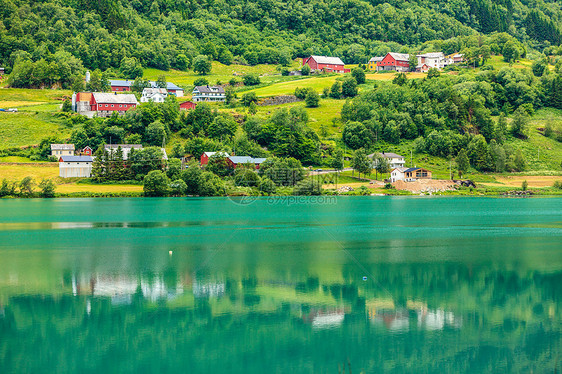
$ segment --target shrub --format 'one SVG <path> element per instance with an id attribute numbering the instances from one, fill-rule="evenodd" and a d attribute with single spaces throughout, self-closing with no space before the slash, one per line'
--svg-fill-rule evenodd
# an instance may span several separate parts
<path id="1" fill-rule="evenodd" d="M 209 82 L 206 78 L 200 77 L 202 78 L 198 78 L 193 82 L 194 86 L 204 86 L 209 84 Z"/>
<path id="2" fill-rule="evenodd" d="M 305 179 L 298 183 L 294 188 L 294 195 L 300 196 L 304 196 L 321 195 L 322 191 L 321 184 L 311 179 Z"/>
<path id="3" fill-rule="evenodd" d="M 169 180 L 167 176 L 163 172 L 159 170 L 153 170 L 148 173 L 144 178 L 143 183 L 143 189 L 145 196 L 155 197 L 162 196 L 166 196 L 169 192 Z"/>
<path id="4" fill-rule="evenodd" d="M 248 86 L 257 85 L 261 83 L 259 76 L 251 74 L 247 74 L 243 76 L 243 81 L 245 86 Z"/>
<path id="5" fill-rule="evenodd" d="M 320 98 L 318 94 L 315 90 L 311 89 L 307 92 L 305 99 L 306 105 L 306 107 L 318 107 L 319 105 Z"/>

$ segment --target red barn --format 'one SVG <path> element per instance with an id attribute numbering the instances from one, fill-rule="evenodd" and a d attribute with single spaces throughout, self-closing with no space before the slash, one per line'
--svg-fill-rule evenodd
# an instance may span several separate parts
<path id="1" fill-rule="evenodd" d="M 221 153 L 226 157 L 228 158 L 229 157 L 228 153 L 224 152 L 204 152 L 201 156 L 200 161 L 200 165 L 203 166 L 207 165 L 208 162 L 210 157 L 217 153 Z"/>
<path id="2" fill-rule="evenodd" d="M 180 110 L 190 110 L 195 108 L 196 106 L 196 104 L 190 101 L 185 101 L 187 102 L 180 103 Z"/>
<path id="3" fill-rule="evenodd" d="M 119 114 L 124 114 L 126 111 L 136 107 L 138 102 L 134 94 L 126 94 L 106 93 L 100 93 L 96 92 L 91 94 L 91 98 L 90 103 L 91 111 L 95 111 L 99 117 L 107 117 L 111 115 L 115 112 Z"/>
<path id="4" fill-rule="evenodd" d="M 383 60 L 377 63 L 378 70 L 393 70 L 401 72 L 405 72 L 409 71 L 409 54 L 403 54 L 399 53 L 389 52 L 383 59 Z"/>
<path id="5" fill-rule="evenodd" d="M 337 57 L 317 56 L 310 56 L 310 57 L 303 59 L 303 65 L 306 64 L 310 67 L 312 71 L 319 71 L 321 70 L 327 72 L 347 73 L 350 72 L 350 69 L 345 69 L 345 66 L 341 59 Z"/>

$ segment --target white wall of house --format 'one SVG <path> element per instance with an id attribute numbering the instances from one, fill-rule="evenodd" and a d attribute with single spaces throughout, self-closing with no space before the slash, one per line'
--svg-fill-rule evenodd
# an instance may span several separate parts
<path id="1" fill-rule="evenodd" d="M 395 182 L 399 180 L 404 180 L 404 178 L 405 174 L 402 172 L 398 170 L 394 169 L 391 173 L 391 182 Z"/>
<path id="2" fill-rule="evenodd" d="M 82 177 L 91 177 L 92 162 L 59 162 L 59 176 L 63 178 Z"/>
<path id="3" fill-rule="evenodd" d="M 74 150 L 52 150 L 51 156 L 73 156 L 74 154 Z"/>

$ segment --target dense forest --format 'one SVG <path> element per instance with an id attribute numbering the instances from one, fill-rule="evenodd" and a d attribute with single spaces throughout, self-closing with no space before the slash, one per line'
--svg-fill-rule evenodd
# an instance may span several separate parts
<path id="1" fill-rule="evenodd" d="M 84 68 L 105 70 L 121 68 L 124 58 L 135 58 L 143 67 L 187 69 L 197 55 L 206 55 L 227 64 L 234 62 L 249 64 L 267 63 L 288 64 L 292 59 L 312 54 L 337 55 L 347 63 L 363 63 L 373 55 L 381 55 L 391 50 L 404 52 L 438 48 L 447 54 L 478 44 L 477 34 L 507 33 L 527 48 L 556 55 L 561 38 L 562 11 L 558 2 L 529 0 L 462 0 L 446 1 L 413 0 L 407 1 L 352 0 L 338 1 L 316 0 L 304 1 L 254 0 L 184 0 L 180 1 L 150 0 L 50 0 L 46 1 L 0 0 L 0 62 L 9 72 L 18 58 L 54 64 L 64 60 L 70 63 L 61 68 L 61 75 L 77 73 Z"/>

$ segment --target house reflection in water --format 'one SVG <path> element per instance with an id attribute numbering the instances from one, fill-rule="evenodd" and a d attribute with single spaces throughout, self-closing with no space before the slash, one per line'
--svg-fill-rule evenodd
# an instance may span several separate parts
<path id="1" fill-rule="evenodd" d="M 372 322 L 373 325 L 379 325 L 383 326 L 390 331 L 408 331 L 411 327 L 411 323 L 419 329 L 428 330 L 441 330 L 446 327 L 459 329 L 462 325 L 462 318 L 455 316 L 453 312 L 440 309 L 429 309 L 425 303 L 408 301 L 405 308 L 396 308 L 392 300 L 376 299 L 367 303 L 368 311 L 368 317 Z"/>

